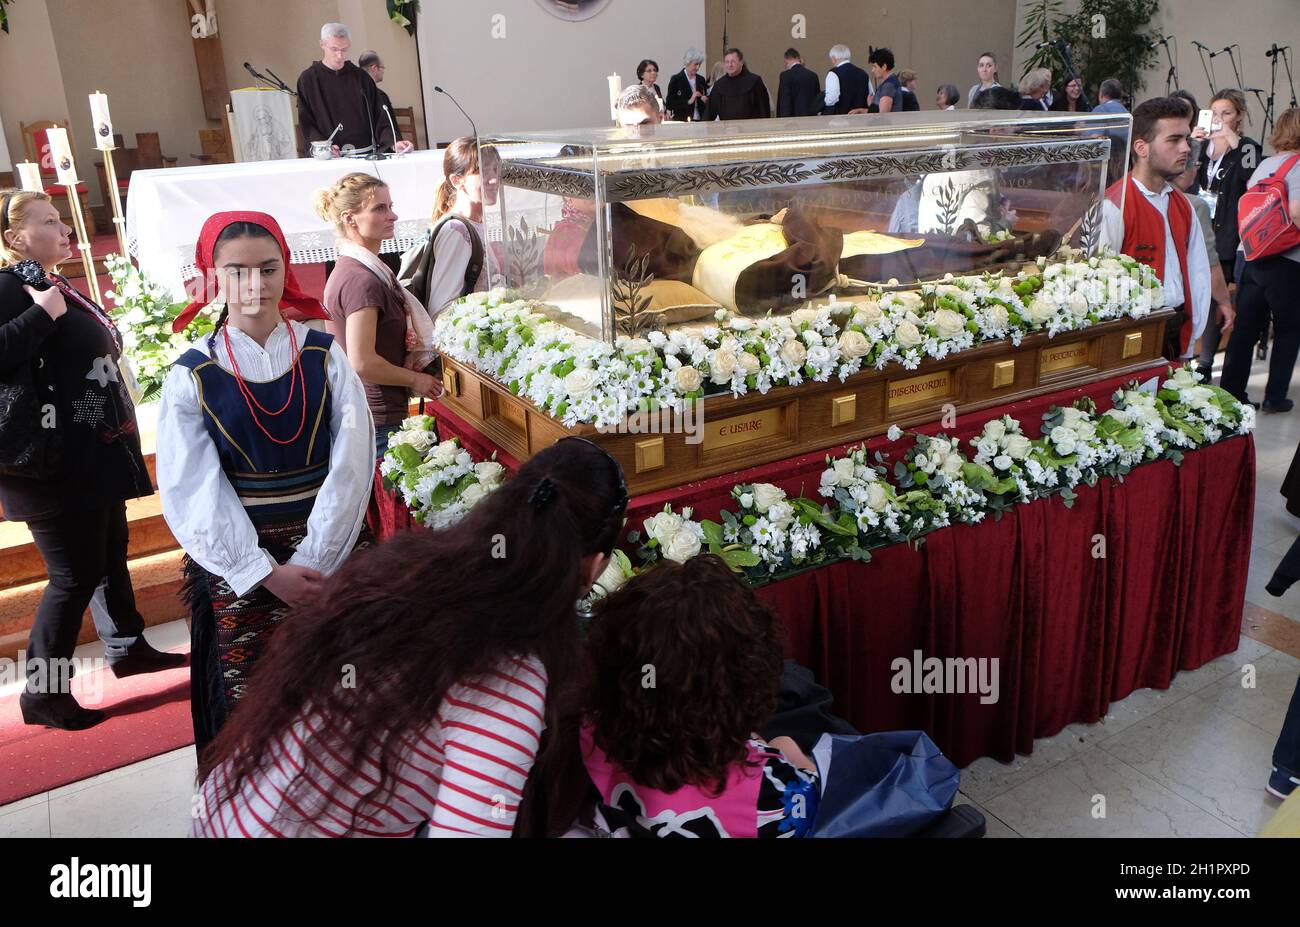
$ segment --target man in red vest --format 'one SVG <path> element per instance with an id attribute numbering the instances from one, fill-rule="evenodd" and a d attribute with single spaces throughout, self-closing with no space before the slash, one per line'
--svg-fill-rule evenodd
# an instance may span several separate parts
<path id="1" fill-rule="evenodd" d="M 1166 328 L 1164 355 L 1171 360 L 1191 359 L 1206 323 L 1211 301 L 1211 277 L 1203 234 L 1187 196 L 1170 183 L 1185 170 L 1190 151 L 1190 131 L 1186 107 L 1181 99 L 1163 97 L 1145 101 L 1133 111 L 1132 162 L 1131 172 L 1108 189 L 1102 217 L 1102 241 L 1112 249 L 1128 255 L 1151 267 L 1162 282 L 1165 307 L 1177 310 Z"/>

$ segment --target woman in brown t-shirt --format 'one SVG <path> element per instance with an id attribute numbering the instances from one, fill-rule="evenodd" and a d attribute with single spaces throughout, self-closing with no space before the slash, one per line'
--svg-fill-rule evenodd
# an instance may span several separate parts
<path id="1" fill-rule="evenodd" d="M 383 457 L 389 438 L 406 418 L 410 394 L 436 398 L 442 391 L 439 378 L 411 367 L 426 360 L 408 351 L 408 313 L 413 310 L 391 270 L 377 259 L 382 242 L 392 237 L 397 219 L 386 183 L 367 173 L 350 173 L 316 195 L 317 213 L 334 224 L 340 238 L 340 256 L 324 290 L 324 304 L 330 315 L 329 330 L 340 343 L 365 387 L 376 430 L 376 457 Z"/>

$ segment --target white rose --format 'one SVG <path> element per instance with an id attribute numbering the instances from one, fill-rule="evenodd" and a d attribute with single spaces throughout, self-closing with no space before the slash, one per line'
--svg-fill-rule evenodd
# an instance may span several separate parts
<path id="1" fill-rule="evenodd" d="M 724 383 L 730 381 L 737 366 L 737 357 L 729 350 L 720 348 L 713 351 L 709 359 L 710 378 L 715 383 Z"/>
<path id="2" fill-rule="evenodd" d="M 964 329 L 966 319 L 961 314 L 945 309 L 939 309 L 930 316 L 930 321 L 939 337 L 949 339 L 959 336 Z"/>
<path id="3" fill-rule="evenodd" d="M 941 469 L 943 473 L 950 477 L 954 477 L 959 474 L 963 465 L 963 461 L 960 455 L 955 453 L 951 453 L 944 458 Z"/>
<path id="4" fill-rule="evenodd" d="M 754 498 L 752 494 L 748 493 L 744 493 L 739 497 L 739 501 L 742 507 L 746 509 L 752 508 L 754 504 Z"/>
<path id="5" fill-rule="evenodd" d="M 933 474 L 937 469 L 939 461 L 938 457 L 932 457 L 923 453 L 917 455 L 914 459 L 914 463 L 917 468 L 929 474 Z"/>
<path id="6" fill-rule="evenodd" d="M 854 462 L 850 457 L 834 460 L 833 467 L 838 484 L 842 486 L 848 486 L 854 481 L 855 471 L 855 466 Z"/>
<path id="7" fill-rule="evenodd" d="M 762 512 L 766 512 L 776 504 L 785 500 L 786 494 L 781 488 L 769 483 L 759 483 L 753 485 L 753 492 L 755 507 Z"/>
<path id="8" fill-rule="evenodd" d="M 801 308 L 790 314 L 790 323 L 797 329 L 805 322 L 812 324 L 816 322 L 818 317 L 818 311 L 811 308 Z"/>
<path id="9" fill-rule="evenodd" d="M 1003 295 L 1014 295 L 1014 283 L 1012 279 L 1004 276 L 999 282 L 996 290 Z"/>
<path id="10" fill-rule="evenodd" d="M 563 378 L 563 387 L 570 397 L 574 399 L 580 399 L 591 393 L 599 381 L 599 375 L 595 370 L 580 368 L 574 370 Z"/>
<path id="11" fill-rule="evenodd" d="M 917 310 L 923 305 L 923 301 L 922 297 L 919 293 L 912 291 L 905 291 L 892 294 L 892 299 L 895 304 L 909 310 Z"/>
<path id="12" fill-rule="evenodd" d="M 1007 436 L 1005 450 L 1006 454 L 1014 460 L 1024 460 L 1028 455 L 1032 446 L 1030 439 L 1021 434 Z"/>
<path id="13" fill-rule="evenodd" d="M 1010 322 L 1008 310 L 1000 304 L 992 304 L 987 311 L 987 315 L 992 327 L 999 330 L 1009 328 Z"/>
<path id="14" fill-rule="evenodd" d="M 1076 431 L 1078 426 L 1081 422 L 1086 421 L 1086 415 L 1083 411 L 1072 406 L 1062 407 L 1062 426 Z"/>
<path id="15" fill-rule="evenodd" d="M 595 585 L 599 586 L 607 595 L 615 592 L 627 582 L 620 564 L 617 559 L 611 557 L 605 569 L 597 579 Z"/>
<path id="16" fill-rule="evenodd" d="M 1053 318 L 1057 312 L 1057 306 L 1054 300 L 1044 294 L 1039 294 L 1030 303 L 1026 309 L 1025 315 L 1031 322 L 1044 323 Z"/>
<path id="17" fill-rule="evenodd" d="M 966 291 L 960 287 L 948 284 L 942 284 L 935 287 L 935 294 L 938 296 L 946 296 L 960 301 L 966 298 Z"/>
<path id="18" fill-rule="evenodd" d="M 1054 428 L 1049 435 L 1049 439 L 1055 444 L 1073 444 L 1077 439 L 1075 432 L 1065 425 L 1061 425 Z"/>
<path id="19" fill-rule="evenodd" d="M 703 378 L 699 371 L 692 366 L 686 365 L 678 368 L 673 372 L 673 386 L 679 393 L 688 393 L 700 388 Z"/>
<path id="20" fill-rule="evenodd" d="M 851 360 L 864 356 L 870 351 L 871 345 L 867 338 L 860 332 L 853 330 L 849 330 L 841 333 L 838 343 L 841 353 L 846 359 Z"/>
<path id="21" fill-rule="evenodd" d="M 781 501 L 772 506 L 767 512 L 768 519 L 775 525 L 783 528 L 789 524 L 794 518 L 794 511 L 792 505 L 787 501 Z"/>
<path id="22" fill-rule="evenodd" d="M 488 490 L 478 483 L 472 483 L 462 491 L 460 498 L 463 504 L 467 507 L 471 507 L 480 501 L 488 494 Z"/>
<path id="23" fill-rule="evenodd" d="M 659 543 L 661 547 L 666 545 L 681 529 L 683 525 L 683 519 L 679 515 L 668 512 L 662 512 L 646 520 L 644 526 L 646 532 L 651 538 Z"/>
<path id="24" fill-rule="evenodd" d="M 1063 443 L 1057 443 L 1054 448 L 1056 455 L 1060 457 L 1067 457 L 1074 453 L 1076 449 L 1075 442 L 1071 440 Z"/>
<path id="25" fill-rule="evenodd" d="M 647 353 L 653 350 L 649 341 L 641 338 L 633 338 L 626 341 L 622 346 L 622 350 L 625 355 L 632 355 L 642 353 Z"/>
<path id="26" fill-rule="evenodd" d="M 443 467 L 449 465 L 454 462 L 460 450 L 455 443 L 451 440 L 440 443 L 432 455 L 432 462 L 439 467 Z"/>
<path id="27" fill-rule="evenodd" d="M 881 511 L 887 507 L 889 503 L 888 493 L 884 486 L 878 482 L 874 482 L 869 485 L 866 490 L 866 504 L 875 511 Z"/>
<path id="28" fill-rule="evenodd" d="M 803 365 L 807 356 L 807 351 L 803 344 L 797 340 L 790 340 L 783 344 L 780 351 L 780 357 L 786 364 L 792 367 L 799 367 Z"/>
<path id="29" fill-rule="evenodd" d="M 679 563 L 683 563 L 700 553 L 701 543 L 697 535 L 687 526 L 680 528 L 663 548 L 664 557 Z"/>
<path id="30" fill-rule="evenodd" d="M 1067 307 L 1070 313 L 1077 318 L 1082 318 L 1088 315 L 1089 307 L 1087 298 L 1081 292 L 1075 291 L 1069 295 L 1067 302 Z"/>
<path id="31" fill-rule="evenodd" d="M 721 340 L 719 346 L 720 348 L 733 354 L 738 354 L 742 349 L 740 341 L 731 335 L 726 335 Z"/>
<path id="32" fill-rule="evenodd" d="M 758 357 L 752 353 L 746 351 L 740 353 L 737 358 L 737 362 L 746 376 L 755 375 L 759 371 L 761 364 Z"/>
<path id="33" fill-rule="evenodd" d="M 944 457 L 953 451 L 953 445 L 948 439 L 935 437 L 928 440 L 930 455 Z"/>
<path id="34" fill-rule="evenodd" d="M 984 426 L 983 433 L 985 436 L 995 441 L 1001 441 L 1006 434 L 1006 427 L 1001 419 L 996 419 L 989 422 Z"/>
<path id="35" fill-rule="evenodd" d="M 505 470 L 504 466 L 495 461 L 483 461 L 475 464 L 474 469 L 478 483 L 486 487 L 494 487 L 502 482 Z"/>
<path id="36" fill-rule="evenodd" d="M 409 433 L 406 442 L 416 450 L 422 454 L 426 454 L 434 445 L 437 439 L 435 433 L 428 431 L 415 431 Z"/>
<path id="37" fill-rule="evenodd" d="M 894 333 L 895 339 L 901 347 L 914 347 L 920 344 L 923 339 L 915 324 L 905 321 L 898 325 Z"/>
<path id="38" fill-rule="evenodd" d="M 871 301 L 866 303 L 858 304 L 857 311 L 853 317 L 853 321 L 857 324 L 867 327 L 878 325 L 882 319 L 883 315 L 882 311 L 877 301 Z"/>
<path id="39" fill-rule="evenodd" d="M 1005 454 L 997 456 L 993 460 L 993 466 L 1000 470 L 1008 470 L 1012 467 L 1013 462 L 1010 456 Z"/>

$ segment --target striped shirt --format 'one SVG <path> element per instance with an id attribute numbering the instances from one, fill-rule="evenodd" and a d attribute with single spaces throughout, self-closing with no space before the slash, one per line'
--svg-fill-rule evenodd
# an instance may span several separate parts
<path id="1" fill-rule="evenodd" d="M 526 780 L 537 753 L 544 722 L 547 681 L 544 665 L 534 656 L 505 659 L 485 675 L 463 679 L 446 692 L 434 721 L 418 735 L 407 734 L 389 776 L 396 784 L 390 793 L 361 803 L 378 782 L 379 745 L 375 741 L 359 767 L 351 765 L 349 741 L 338 725 L 318 712 L 311 713 L 275 742 L 260 769 L 245 779 L 237 794 L 218 802 L 218 785 L 224 794 L 230 761 L 213 770 L 195 797 L 191 837 L 342 836 L 360 804 L 352 836 L 414 837 L 427 822 L 429 836 L 510 836 Z"/>

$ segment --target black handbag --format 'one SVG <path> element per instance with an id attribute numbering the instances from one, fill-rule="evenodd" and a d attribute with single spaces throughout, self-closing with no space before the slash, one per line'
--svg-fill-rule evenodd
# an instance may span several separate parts
<path id="1" fill-rule="evenodd" d="M 0 376 L 0 476 L 40 479 L 49 479 L 56 473 L 61 454 L 61 434 L 58 419 L 52 404 L 42 402 L 35 371 L 44 363 L 42 359 L 36 358 Z M 37 262 L 26 261 L 0 271 L 12 273 L 25 283 L 44 290 L 51 285 Z"/>

